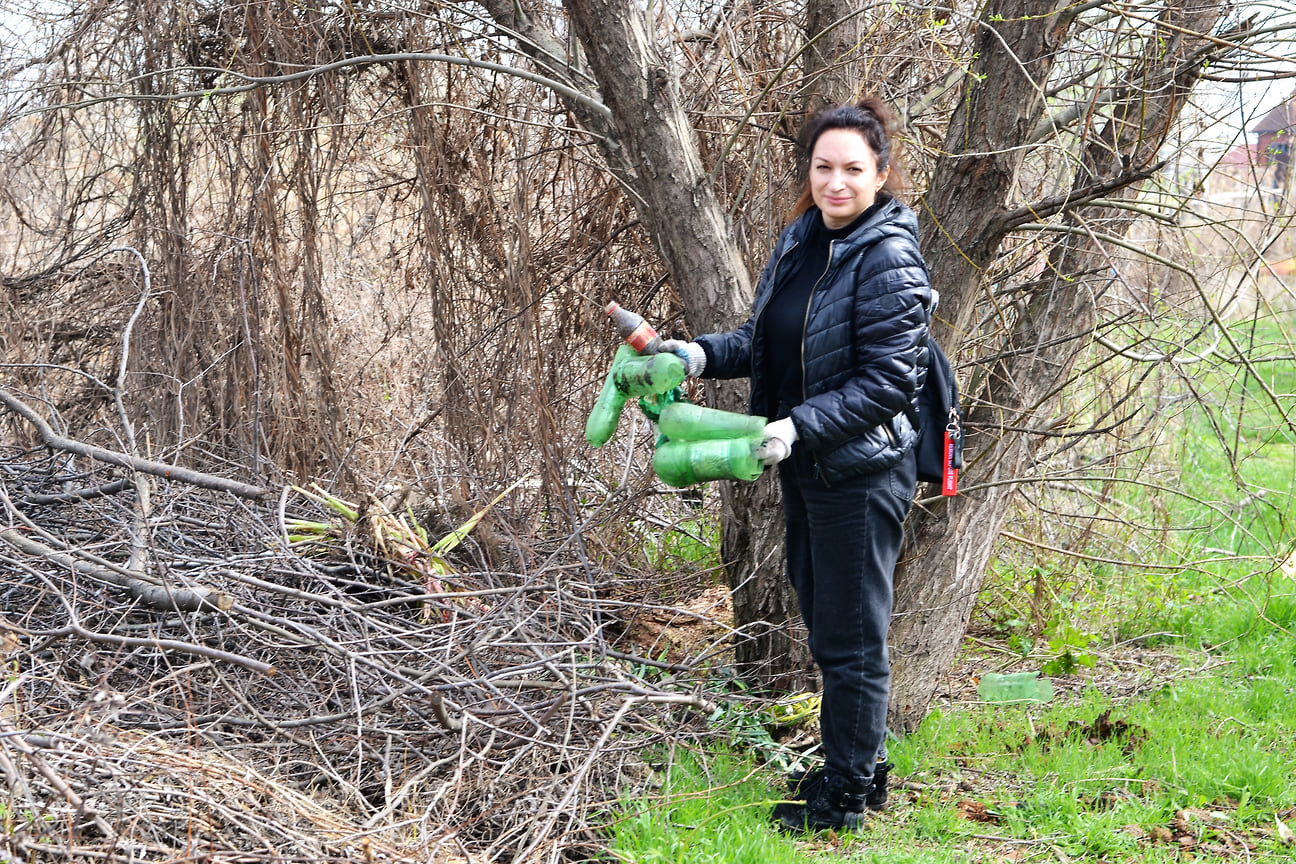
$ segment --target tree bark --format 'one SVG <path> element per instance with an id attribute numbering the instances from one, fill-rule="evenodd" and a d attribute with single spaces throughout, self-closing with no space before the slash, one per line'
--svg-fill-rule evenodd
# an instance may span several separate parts
<path id="1" fill-rule="evenodd" d="M 825 106 L 847 102 L 857 95 L 862 82 L 860 57 L 863 34 L 863 13 L 859 3 L 849 0 L 814 0 L 807 5 L 805 34 L 807 45 L 803 60 L 805 116 L 809 117 Z"/>
<path id="2" fill-rule="evenodd" d="M 507 0 L 488 0 L 487 6 L 495 20 L 520 36 L 529 55 L 551 72 L 573 82 L 595 81 L 608 116 L 569 101 L 568 106 L 576 120 L 594 133 L 610 169 L 630 191 L 640 219 L 658 247 L 683 304 L 688 330 L 694 335 L 733 329 L 749 315 L 753 286 L 729 224 L 702 163 L 691 125 L 680 104 L 677 69 L 655 42 L 644 10 L 625 0 L 566 0 L 565 6 L 580 49 L 579 56 Z M 775 481 L 767 478 L 756 484 L 722 483 L 722 554 L 733 597 L 736 630 L 735 659 L 747 681 L 781 687 L 799 686 L 809 662 L 806 641 L 795 633 L 801 622 L 792 593 L 784 586 L 783 527 Z M 746 412 L 746 382 L 714 384 L 709 400 L 714 407 Z"/>
<path id="3" fill-rule="evenodd" d="M 893 683 L 890 722 L 895 731 L 911 731 L 923 717 L 964 635 L 986 568 L 1015 493 L 1016 484 L 1045 439 L 1013 430 L 1056 427 L 1055 397 L 1094 328 L 1097 301 L 1107 284 L 1084 283 L 1084 273 L 1109 270 L 1090 234 L 1076 234 L 1052 255 L 1054 279 L 1031 294 L 996 353 L 983 382 L 972 381 L 975 399 L 968 416 L 966 492 L 954 503 L 916 512 L 911 522 L 906 560 L 896 579 L 896 614 L 892 628 Z M 944 291 L 938 339 L 953 347 L 970 330 L 985 269 L 1012 225 L 1004 217 L 1016 170 L 1042 109 L 1042 86 L 1070 25 L 1063 3 L 1051 3 L 1047 15 L 1034 0 L 990 3 L 982 17 L 978 58 L 947 134 L 945 152 L 928 192 L 924 244 L 934 277 Z M 1087 147 L 1072 189 L 1085 189 L 1097 182 L 1133 187 L 1167 136 L 1201 68 L 1200 49 L 1224 12 L 1222 5 L 1181 2 L 1169 5 L 1160 16 L 1160 53 L 1145 55 L 1143 66 L 1129 73 L 1129 96 L 1116 104 L 1103 131 Z M 1114 226 L 1122 234 L 1129 221 Z"/>
<path id="4" fill-rule="evenodd" d="M 615 141 L 632 171 L 638 214 L 660 250 L 685 305 L 688 323 L 698 332 L 716 331 L 742 320 L 750 305 L 751 287 L 746 268 L 700 158 L 691 126 L 679 103 L 679 82 L 673 63 L 658 50 L 643 11 L 625 0 L 567 0 L 566 5 L 589 67 L 611 116 Z"/>

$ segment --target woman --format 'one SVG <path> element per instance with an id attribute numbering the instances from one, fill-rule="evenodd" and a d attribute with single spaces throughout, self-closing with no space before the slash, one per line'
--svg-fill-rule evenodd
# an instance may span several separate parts
<path id="1" fill-rule="evenodd" d="M 771 418 L 759 454 L 764 464 L 778 464 L 787 531 L 787 567 L 824 683 L 821 720 L 824 767 L 794 780 L 794 799 L 776 806 L 773 819 L 788 830 L 858 829 L 867 808 L 880 809 L 886 800 L 885 728 L 889 687 L 889 663 L 886 641 L 892 607 L 892 577 L 916 483 L 913 447 L 918 434 L 906 417 L 926 377 L 929 318 L 933 299 L 914 215 L 894 194 L 902 171 L 894 163 L 890 114 L 880 101 L 871 99 L 817 113 L 802 131 L 801 144 L 808 160 L 804 192 L 760 279 L 751 318 L 734 332 L 701 336 L 693 343 L 670 339 L 662 346 L 686 359 L 691 374 L 717 379 L 751 375 L 751 412 Z"/>

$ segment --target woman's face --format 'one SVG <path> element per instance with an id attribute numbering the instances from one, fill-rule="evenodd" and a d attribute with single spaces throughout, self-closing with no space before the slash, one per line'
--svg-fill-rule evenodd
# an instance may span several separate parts
<path id="1" fill-rule="evenodd" d="M 886 182 L 888 170 L 878 171 L 876 154 L 860 133 L 852 129 L 829 129 L 821 134 L 816 141 L 811 156 L 809 172 L 812 199 L 822 212 L 824 224 L 833 229 L 845 227 L 874 203 L 878 192 Z"/>

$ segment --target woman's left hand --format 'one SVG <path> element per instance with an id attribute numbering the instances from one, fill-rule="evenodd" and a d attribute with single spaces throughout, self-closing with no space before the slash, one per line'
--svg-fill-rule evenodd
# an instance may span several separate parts
<path id="1" fill-rule="evenodd" d="M 764 439 L 755 452 L 755 456 L 762 464 L 767 466 L 777 464 L 790 456 L 792 444 L 797 440 L 798 434 L 792 419 L 789 417 L 766 424 L 763 431 Z"/>

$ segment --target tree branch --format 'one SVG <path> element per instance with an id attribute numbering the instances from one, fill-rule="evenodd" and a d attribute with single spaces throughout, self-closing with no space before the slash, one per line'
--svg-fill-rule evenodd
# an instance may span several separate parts
<path id="1" fill-rule="evenodd" d="M 234 604 L 233 597 L 210 588 L 200 587 L 179 587 L 153 583 L 141 575 L 132 575 L 129 570 L 104 567 L 80 559 L 72 553 L 58 550 L 41 543 L 12 528 L 0 529 L 0 539 L 26 554 L 50 561 L 75 572 L 104 581 L 125 589 L 131 597 L 156 610 L 182 612 L 209 611 L 228 611 Z"/>
<path id="2" fill-rule="evenodd" d="M 176 651 L 236 665 L 267 676 L 272 676 L 276 673 L 273 665 L 229 652 L 203 645 L 169 639 L 129 637 L 91 631 L 76 622 L 54 631 L 33 631 L 33 635 L 51 637 L 76 636 L 90 641 L 127 647 L 153 647 L 165 651 Z"/>
<path id="3" fill-rule="evenodd" d="M 270 86 L 304 80 L 326 73 L 353 66 L 407 62 L 433 62 L 474 67 L 517 77 L 547 87 L 571 102 L 604 119 L 610 119 L 610 112 L 601 102 L 562 82 L 515 67 L 487 61 L 436 53 L 405 52 L 351 57 L 285 75 L 269 76 L 250 76 L 227 69 L 207 67 L 176 67 L 147 73 L 122 83 L 129 83 L 150 77 L 183 71 L 216 73 L 241 79 L 246 83 L 230 86 L 159 94 L 117 93 L 66 103 L 27 110 L 16 115 L 14 119 L 60 109 L 81 109 L 108 102 L 121 101 L 174 101 L 240 94 Z"/>
<path id="4" fill-rule="evenodd" d="M 110 482 L 60 493 L 43 493 L 24 496 L 22 500 L 31 504 L 44 505 L 74 503 L 115 494 L 132 487 L 132 480 L 126 477 L 122 477 Z"/>
<path id="5" fill-rule="evenodd" d="M 1133 171 L 1126 171 L 1115 177 L 1078 190 L 1071 190 L 1003 213 L 996 221 L 994 230 L 1006 233 L 1025 223 L 1036 221 L 1093 201 L 1110 193 L 1147 179 L 1159 171 L 1167 163 L 1163 160 L 1153 165 Z"/>
<path id="6" fill-rule="evenodd" d="M 98 461 L 212 490 L 221 491 L 243 498 L 260 499 L 270 494 L 270 489 L 256 486 L 184 468 L 135 457 L 59 436 L 32 408 L 0 387 L 0 402 L 25 419 L 37 429 L 44 444 L 51 448 L 88 457 Z"/>

